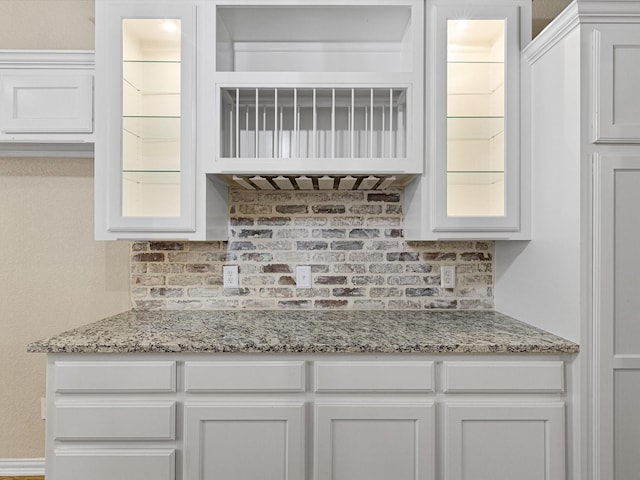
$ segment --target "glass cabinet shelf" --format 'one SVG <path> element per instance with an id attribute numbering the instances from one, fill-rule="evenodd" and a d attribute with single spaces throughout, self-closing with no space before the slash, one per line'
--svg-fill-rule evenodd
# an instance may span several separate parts
<path id="1" fill-rule="evenodd" d="M 448 171 L 447 178 L 448 206 L 447 211 L 448 215 L 453 217 L 460 216 L 466 217 L 481 216 L 497 216 L 504 215 L 504 173 L 487 171 Z"/>
<path id="2" fill-rule="evenodd" d="M 181 161 L 181 130 L 182 126 L 181 111 L 181 20 L 169 18 L 161 19 L 123 19 L 122 103 L 122 215 L 141 217 L 176 217 L 180 215 Z"/>
<path id="3" fill-rule="evenodd" d="M 159 216 L 176 217 L 180 215 L 180 171 L 128 171 L 124 170 L 122 175 L 123 183 L 123 196 L 128 200 L 123 205 L 123 215 L 137 217 L 150 217 Z"/>
<path id="4" fill-rule="evenodd" d="M 469 20 L 463 19 L 447 21 L 447 103 L 446 114 L 447 144 L 446 167 L 447 191 L 447 217 L 503 216 L 505 212 L 505 182 L 504 162 L 505 140 L 505 116 L 504 20 Z"/>

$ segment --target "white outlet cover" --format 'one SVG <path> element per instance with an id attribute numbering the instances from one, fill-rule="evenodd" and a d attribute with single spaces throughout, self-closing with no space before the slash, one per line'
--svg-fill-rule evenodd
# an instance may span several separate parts
<path id="1" fill-rule="evenodd" d="M 455 270 L 455 265 L 448 265 L 446 266 L 441 266 L 441 288 L 455 288 L 456 275 Z"/>
<path id="2" fill-rule="evenodd" d="M 238 273 L 238 266 L 234 265 L 229 266 L 227 265 L 223 266 L 223 288 L 239 288 Z"/>
<path id="3" fill-rule="evenodd" d="M 297 288 L 312 288 L 311 266 L 296 266 L 296 282 Z"/>

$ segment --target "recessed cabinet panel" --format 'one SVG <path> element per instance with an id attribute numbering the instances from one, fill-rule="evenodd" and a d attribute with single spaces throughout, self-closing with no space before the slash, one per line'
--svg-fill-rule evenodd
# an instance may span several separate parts
<path id="1" fill-rule="evenodd" d="M 354 400 L 350 402 L 316 402 L 315 449 L 314 480 L 411 480 L 433 480 L 435 468 L 434 457 L 434 404 L 425 401 L 389 402 L 360 401 Z"/>
<path id="2" fill-rule="evenodd" d="M 446 480 L 488 479 L 495 480 L 565 480 L 564 404 L 560 403 L 545 404 L 491 403 L 484 404 L 461 403 L 445 403 L 445 453 L 444 476 Z"/>
<path id="3" fill-rule="evenodd" d="M 12 134 L 47 133 L 89 133 L 93 131 L 93 75 L 54 75 L 43 71 L 39 73 L 8 74 L 0 76 L 2 83 L 2 119 L 0 125 L 3 133 Z"/>
<path id="4" fill-rule="evenodd" d="M 185 391 L 190 392 L 224 391 L 263 392 L 303 392 L 305 388 L 305 363 L 292 361 L 286 362 L 269 362 L 265 361 L 255 362 L 242 362 L 221 361 L 217 362 L 185 362 Z"/>
<path id="5" fill-rule="evenodd" d="M 594 143 L 640 143 L 640 34 L 636 25 L 603 26 L 594 31 L 592 40 L 597 54 L 595 58 L 595 96 L 597 104 L 594 113 Z"/>
<path id="6" fill-rule="evenodd" d="M 320 361 L 315 363 L 315 392 L 322 392 L 365 391 L 372 392 L 387 392 L 394 391 L 405 392 L 409 391 L 416 392 L 434 392 L 434 362 L 385 362 L 381 361 L 369 362 L 340 362 Z"/>
<path id="7" fill-rule="evenodd" d="M 171 440 L 175 438 L 175 402 L 171 401 L 159 402 L 130 402 L 115 401 L 111 402 L 80 403 L 62 402 L 56 403 L 54 414 L 56 418 L 54 436 L 58 440 L 142 440 L 146 439 L 155 440 Z"/>
<path id="8" fill-rule="evenodd" d="M 51 473 L 55 473 L 55 478 L 67 480 L 163 480 L 175 480 L 175 449 L 142 449 L 138 448 L 122 449 L 102 449 L 59 449 L 54 452 L 53 467 L 53 472 L 47 472 L 48 477 Z"/>
<path id="9" fill-rule="evenodd" d="M 53 378 L 54 387 L 56 392 L 163 392 L 167 393 L 176 391 L 176 361 L 149 362 L 139 361 L 117 361 L 111 362 L 105 361 L 93 362 L 55 362 L 55 368 Z"/>
<path id="10" fill-rule="evenodd" d="M 204 404 L 186 403 L 185 411 L 184 480 L 197 480 L 241 479 L 246 480 L 305 480 L 305 457 L 304 404 L 300 402 L 236 402 L 232 403 L 211 402 Z"/>
<path id="11" fill-rule="evenodd" d="M 444 361 L 443 366 L 443 392 L 448 393 L 471 392 L 481 393 L 486 392 L 516 392 L 520 393 L 543 392 L 564 392 L 564 365 L 563 361 L 525 362 L 500 362 Z"/>

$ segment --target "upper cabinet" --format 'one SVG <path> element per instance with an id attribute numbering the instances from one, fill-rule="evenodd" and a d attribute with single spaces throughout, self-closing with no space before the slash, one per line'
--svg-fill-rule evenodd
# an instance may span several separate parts
<path id="1" fill-rule="evenodd" d="M 635 144 L 640 143 L 640 35 L 637 24 L 617 25 L 600 25 L 598 29 L 592 33 L 593 48 L 595 53 L 594 78 L 595 100 L 593 120 L 594 130 L 593 139 L 594 143 L 626 143 Z"/>
<path id="2" fill-rule="evenodd" d="M 376 0 L 315 0 L 295 2 L 223 1 L 206 4 L 210 38 L 205 41 L 216 46 L 204 66 L 211 80 L 201 104 L 209 114 L 200 130 L 210 136 L 212 156 L 206 163 L 207 173 L 268 176 L 275 188 L 287 188 L 289 181 L 276 176 L 291 174 L 332 175 L 349 174 L 359 175 L 374 174 L 404 176 L 423 173 L 423 120 L 424 8 L 422 0 L 403 0 L 389 3 Z"/>
<path id="3" fill-rule="evenodd" d="M 10 155 L 21 156 L 28 155 L 93 157 L 93 101 L 94 57 L 92 52 L 79 51 L 10 51 L 0 51 L 0 155 Z"/>
<path id="4" fill-rule="evenodd" d="M 208 233 L 203 219 L 207 192 L 218 188 L 203 176 L 197 178 L 198 165 L 196 120 L 197 106 L 196 58 L 198 46 L 196 31 L 197 9 L 195 2 L 97 1 L 96 20 L 96 68 L 97 72 L 96 93 L 97 126 L 96 169 L 96 238 L 161 238 L 206 239 Z M 214 209 L 225 210 L 225 201 L 222 193 Z"/>
<path id="5" fill-rule="evenodd" d="M 158 0 L 96 0 L 96 238 L 158 238 L 195 240 L 226 239 L 226 184 L 252 189 L 380 189 L 405 186 L 406 239 L 465 238 L 528 238 L 527 163 L 520 146 L 520 47 L 530 39 L 531 7 L 529 0 L 495 0 L 488 3 L 466 0 L 299 0 Z"/>
<path id="6" fill-rule="evenodd" d="M 526 206 L 527 158 L 521 154 L 521 104 L 520 51 L 530 38 L 530 6 L 525 2 L 504 2 L 476 3 L 463 2 L 432 2 L 428 10 L 427 42 L 430 46 L 427 56 L 427 83 L 426 147 L 427 157 L 425 175 L 414 180 L 405 192 L 406 234 L 409 239 L 467 238 L 527 238 L 528 227 Z"/>

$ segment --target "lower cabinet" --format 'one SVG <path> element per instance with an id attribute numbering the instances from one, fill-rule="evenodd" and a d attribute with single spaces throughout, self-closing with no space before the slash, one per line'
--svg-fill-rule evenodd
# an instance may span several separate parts
<path id="1" fill-rule="evenodd" d="M 446 402 L 444 406 L 444 447 L 445 453 L 443 478 L 447 480 L 543 480 L 564 480 L 565 474 L 564 402 L 542 404 L 506 402 L 485 404 L 469 401 L 460 403 Z"/>
<path id="2" fill-rule="evenodd" d="M 573 360 L 571 355 L 533 356 L 508 360 L 506 356 L 477 355 L 463 361 L 459 355 L 350 355 L 270 355 L 180 354 L 146 354 L 142 362 L 133 354 L 87 354 L 75 361 L 73 353 L 49 355 L 48 377 L 47 480 L 389 480 L 566 480 L 565 465 L 572 449 L 565 437 L 565 417 L 570 414 L 572 390 L 566 386 L 564 372 Z"/>
<path id="3" fill-rule="evenodd" d="M 433 402 L 418 400 L 400 401 L 396 400 L 386 401 L 362 399 L 338 402 L 320 400 L 316 402 L 314 420 L 314 480 L 337 480 L 341 479 L 360 480 L 433 480 L 435 463 L 434 447 L 435 443 L 435 408 Z"/>
<path id="4" fill-rule="evenodd" d="M 280 479 L 285 480 L 303 480 L 305 476 L 305 402 L 246 402 L 194 404 L 187 402 L 185 406 L 184 479 L 205 480 L 232 479 L 253 480 Z"/>

